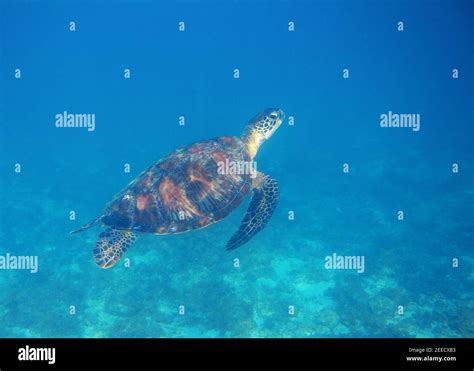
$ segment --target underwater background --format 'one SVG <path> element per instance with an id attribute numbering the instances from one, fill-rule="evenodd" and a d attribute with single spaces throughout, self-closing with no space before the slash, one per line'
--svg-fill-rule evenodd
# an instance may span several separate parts
<path id="1" fill-rule="evenodd" d="M 39 272 L 0 269 L 0 337 L 474 337 L 474 287 L 473 12 L 473 1 L 83 1 L 6 1 L 0 1 L 0 254 L 39 256 Z M 200 231 L 171 236 L 142 235 L 126 254 L 131 266 L 125 267 L 123 258 L 113 269 L 103 270 L 96 266 L 91 255 L 100 226 L 72 236 L 68 233 L 101 214 L 106 203 L 148 166 L 180 146 L 222 135 L 240 135 L 249 119 L 269 106 L 284 109 L 287 120 L 257 154 L 258 170 L 272 175 L 280 184 L 280 202 L 268 226 L 245 245 L 229 253 L 224 247 L 239 225 L 249 199 L 223 221 Z M 95 130 L 55 127 L 55 115 L 65 112 L 95 114 Z M 420 130 L 380 127 L 380 115 L 390 112 L 421 115 Z M 325 258 L 333 254 L 365 257 L 365 271 L 325 269 Z M 185 116 L 185 126 L 180 126 L 178 117 Z"/>

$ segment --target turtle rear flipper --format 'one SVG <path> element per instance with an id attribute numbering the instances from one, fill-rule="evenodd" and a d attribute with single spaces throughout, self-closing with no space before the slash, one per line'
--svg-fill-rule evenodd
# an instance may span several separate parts
<path id="1" fill-rule="evenodd" d="M 227 243 L 227 250 L 233 250 L 247 242 L 256 234 L 264 228 L 275 210 L 279 196 L 278 187 L 276 180 L 262 173 L 258 173 L 256 180 L 252 198 L 246 213 L 238 229 Z"/>
<path id="2" fill-rule="evenodd" d="M 96 242 L 96 246 L 93 253 L 96 264 L 102 268 L 109 268 L 116 264 L 120 259 L 131 244 L 134 243 L 137 237 L 132 231 L 126 230 L 121 230 L 110 228 L 108 228 L 100 234 L 98 239 Z"/>

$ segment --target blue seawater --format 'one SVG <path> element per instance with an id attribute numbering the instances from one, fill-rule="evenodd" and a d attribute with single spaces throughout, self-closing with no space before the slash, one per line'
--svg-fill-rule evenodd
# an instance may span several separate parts
<path id="1" fill-rule="evenodd" d="M 4 1 L 0 1 L 0 257 L 37 256 L 38 273 L 16 269 L 0 269 L 0 337 L 474 337 L 474 288 L 473 13 L 473 1 L 118 1 Z M 284 109 L 287 120 L 257 154 L 258 169 L 279 180 L 280 202 L 268 226 L 245 245 L 229 253 L 224 247 L 245 213 L 248 199 L 226 219 L 203 230 L 172 236 L 143 235 L 126 253 L 130 267 L 121 262 L 106 271 L 96 266 L 91 255 L 100 226 L 72 236 L 68 233 L 99 215 L 106 203 L 150 164 L 181 146 L 222 135 L 240 135 L 249 119 L 269 106 Z M 79 128 L 56 128 L 55 116 L 64 112 L 95 115 L 95 131 Z M 420 115 L 420 128 L 381 128 L 381 115 L 389 113 Z M 363 273 L 353 269 L 326 269 L 332 255 L 364 258 Z M 179 126 L 179 116 L 185 116 L 185 126 Z"/>

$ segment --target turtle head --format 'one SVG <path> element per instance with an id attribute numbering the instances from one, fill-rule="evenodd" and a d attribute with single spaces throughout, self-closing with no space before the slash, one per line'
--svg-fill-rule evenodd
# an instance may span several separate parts
<path id="1" fill-rule="evenodd" d="M 247 144 L 249 152 L 252 158 L 256 155 L 258 149 L 261 144 L 272 136 L 282 123 L 285 117 L 284 113 L 281 109 L 273 108 L 268 108 L 254 117 L 248 124 L 244 132 L 244 140 Z"/>

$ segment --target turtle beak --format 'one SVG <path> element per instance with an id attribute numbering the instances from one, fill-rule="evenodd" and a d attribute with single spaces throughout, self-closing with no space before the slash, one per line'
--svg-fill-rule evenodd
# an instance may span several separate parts
<path id="1" fill-rule="evenodd" d="M 278 117 L 281 121 L 282 123 L 285 117 L 285 115 L 283 111 L 284 110 L 278 109 L 277 113 L 278 115 Z"/>
<path id="2" fill-rule="evenodd" d="M 277 117 L 274 129 L 274 131 L 282 124 L 285 117 L 285 116 L 284 112 L 280 109 L 278 109 L 277 113 Z"/>
<path id="3" fill-rule="evenodd" d="M 285 116 L 284 112 L 280 109 L 274 111 L 273 116 L 273 120 L 271 129 L 265 134 L 265 139 L 269 139 L 279 127 L 283 122 Z"/>

